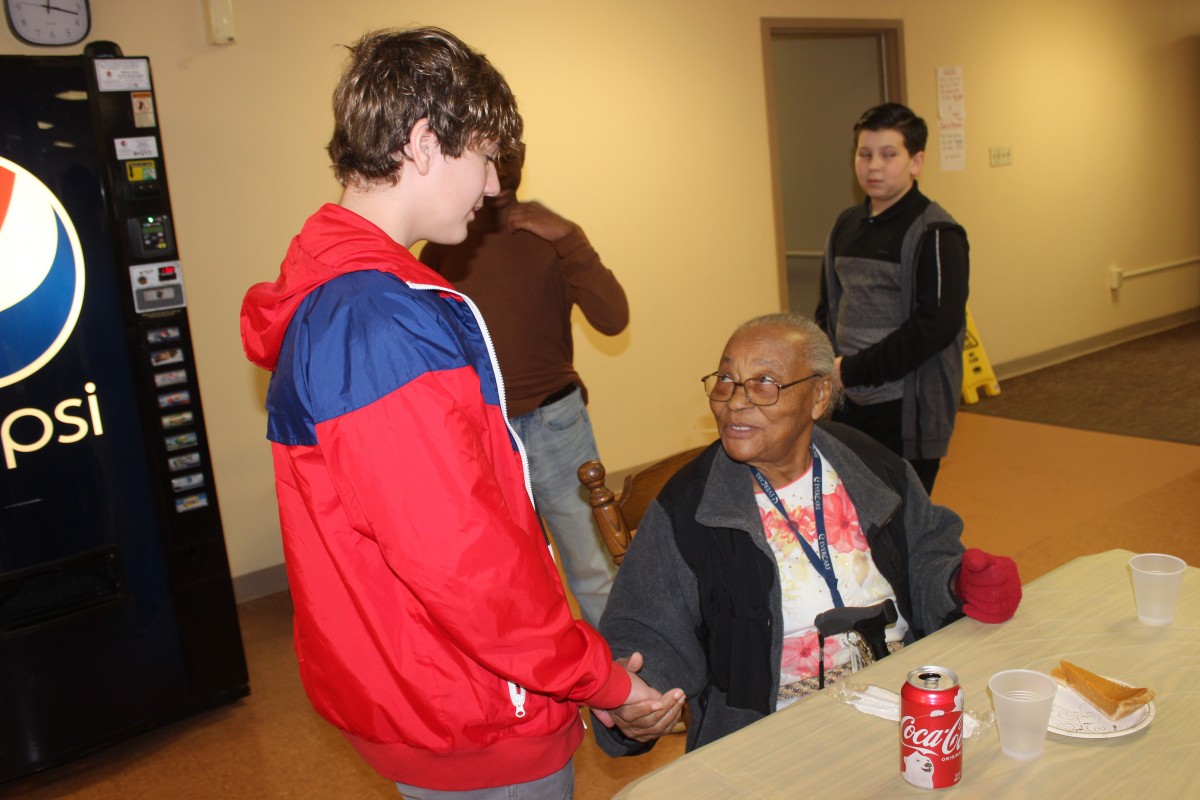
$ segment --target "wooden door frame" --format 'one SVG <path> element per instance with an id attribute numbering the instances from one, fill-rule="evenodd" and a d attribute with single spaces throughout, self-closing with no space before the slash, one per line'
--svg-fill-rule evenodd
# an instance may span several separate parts
<path id="1" fill-rule="evenodd" d="M 773 74 L 772 41 L 776 36 L 804 36 L 811 37 L 857 35 L 878 35 L 883 43 L 883 59 L 884 89 L 888 101 L 906 103 L 906 84 L 903 27 L 903 21 L 898 19 L 763 18 L 761 22 L 762 44 L 766 90 L 770 161 L 772 184 L 779 301 L 780 310 L 788 310 L 788 280 L 785 254 L 783 208 L 776 106 Z"/>

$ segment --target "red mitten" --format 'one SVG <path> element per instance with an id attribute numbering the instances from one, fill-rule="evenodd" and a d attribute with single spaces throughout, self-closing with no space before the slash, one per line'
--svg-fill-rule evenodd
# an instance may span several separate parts
<path id="1" fill-rule="evenodd" d="M 970 548 L 964 553 L 954 592 L 964 601 L 963 611 L 966 615 L 985 623 L 1001 623 L 1012 617 L 1018 607 L 1022 594 L 1021 582 L 1016 563 L 1009 557 L 992 555 L 976 548 Z"/>

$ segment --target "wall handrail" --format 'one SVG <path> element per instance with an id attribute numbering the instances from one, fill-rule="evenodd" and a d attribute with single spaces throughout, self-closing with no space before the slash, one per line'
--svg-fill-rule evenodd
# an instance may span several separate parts
<path id="1" fill-rule="evenodd" d="M 1123 270 L 1121 274 L 1123 279 L 1127 279 L 1181 267 L 1192 265 L 1200 265 L 1200 257 L 1194 257 L 1192 258 L 1134 270 Z"/>

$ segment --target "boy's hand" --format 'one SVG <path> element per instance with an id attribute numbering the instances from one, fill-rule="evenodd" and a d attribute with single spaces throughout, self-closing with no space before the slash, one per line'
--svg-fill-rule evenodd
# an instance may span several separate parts
<path id="1" fill-rule="evenodd" d="M 537 201 L 517 203 L 508 209 L 505 227 L 511 233 L 520 230 L 525 230 L 549 242 L 555 242 L 565 237 L 576 229 L 576 225 L 546 208 Z"/>

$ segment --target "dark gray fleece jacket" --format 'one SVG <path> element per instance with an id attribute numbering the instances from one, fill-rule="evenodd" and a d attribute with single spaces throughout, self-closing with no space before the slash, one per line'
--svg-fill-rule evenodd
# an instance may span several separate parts
<path id="1" fill-rule="evenodd" d="M 778 571 L 762 526 L 749 468 L 728 458 L 718 441 L 674 476 L 648 510 L 620 568 L 599 628 L 618 658 L 640 651 L 646 661 L 640 676 L 660 691 L 678 687 L 687 694 L 692 718 L 686 749 L 690 750 L 727 735 L 774 711 L 782 649 L 783 625 Z M 908 463 L 857 430 L 835 423 L 821 422 L 813 430 L 813 443 L 837 472 L 855 507 L 875 564 L 895 590 L 901 614 L 910 622 L 910 638 L 919 638 L 961 616 L 961 605 L 950 589 L 962 559 L 962 521 L 952 510 L 932 504 Z M 601 748 L 614 757 L 644 752 L 652 746 L 627 739 L 616 729 L 595 725 L 595 737 Z"/>

